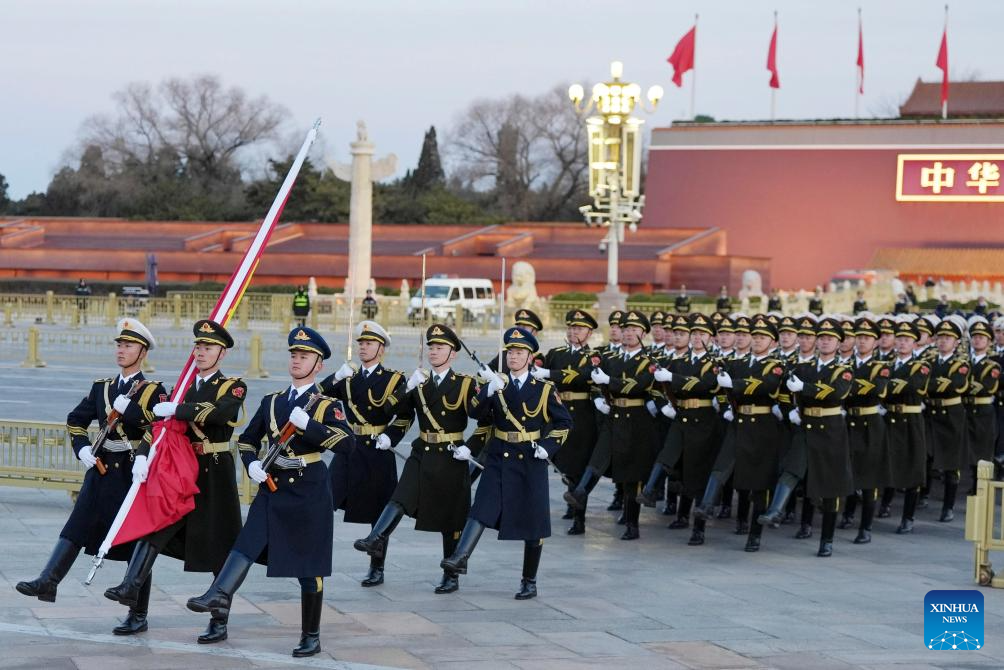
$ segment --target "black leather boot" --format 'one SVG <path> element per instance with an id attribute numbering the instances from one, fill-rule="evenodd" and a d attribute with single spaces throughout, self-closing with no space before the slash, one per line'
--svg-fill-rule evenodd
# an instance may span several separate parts
<path id="1" fill-rule="evenodd" d="M 574 510 L 572 520 L 574 521 L 567 531 L 567 535 L 580 535 L 585 533 L 585 510 Z"/>
<path id="2" fill-rule="evenodd" d="M 733 480 L 731 474 L 723 488 L 721 494 L 721 507 L 717 516 L 718 519 L 726 519 L 731 517 L 732 509 L 732 502 L 734 493 Z"/>
<path id="3" fill-rule="evenodd" d="M 803 497 L 800 529 L 796 533 L 794 537 L 797 539 L 807 539 L 812 537 L 812 521 L 814 514 L 814 506 L 810 499 Z"/>
<path id="4" fill-rule="evenodd" d="M 203 636 L 208 636 L 216 639 L 199 640 L 200 644 L 216 642 L 226 639 L 227 633 L 226 627 L 233 595 L 243 582 L 253 562 L 246 556 L 236 551 L 230 551 L 220 571 L 207 591 L 201 596 L 189 599 L 186 604 L 189 610 L 197 612 L 210 612 L 217 621 L 214 627 L 211 621 L 210 627 Z"/>
<path id="5" fill-rule="evenodd" d="M 113 629 L 113 634 L 123 636 L 137 634 L 148 630 L 148 623 L 147 618 L 152 581 L 152 574 L 147 577 L 140 590 L 138 599 L 136 605 L 130 608 L 126 619 L 118 626 Z"/>
<path id="6" fill-rule="evenodd" d="M 677 518 L 666 527 L 670 529 L 685 529 L 689 527 L 689 519 L 693 501 L 691 498 L 681 495 L 677 510 Z"/>
<path id="7" fill-rule="evenodd" d="M 649 477 L 641 491 L 636 497 L 636 501 L 641 505 L 648 507 L 655 507 L 658 499 L 658 493 L 657 489 L 664 475 L 664 470 L 662 465 L 657 462 L 653 466 Z"/>
<path id="8" fill-rule="evenodd" d="M 703 519 L 695 519 L 693 526 L 692 535 L 688 541 L 688 545 L 695 546 L 703 545 L 705 540 L 705 533 L 706 521 Z"/>
<path id="9" fill-rule="evenodd" d="M 820 546 L 816 556 L 823 557 L 827 557 L 831 556 L 833 551 L 832 544 L 835 531 L 837 512 L 835 511 L 827 511 L 823 513 L 822 528 L 820 539 Z"/>
<path id="10" fill-rule="evenodd" d="M 914 516 L 919 495 L 917 488 L 906 490 L 904 502 L 903 512 L 900 525 L 895 532 L 898 534 L 909 534 L 913 532 L 914 524 Z"/>
<path id="11" fill-rule="evenodd" d="M 68 572 L 82 548 L 66 538 L 60 537 L 39 577 L 33 580 L 18 582 L 15 587 L 18 592 L 24 595 L 35 597 L 44 602 L 54 602 L 56 598 L 58 585 Z"/>
<path id="12" fill-rule="evenodd" d="M 895 497 L 896 489 L 892 487 L 885 487 L 883 491 L 879 508 L 877 515 L 878 518 L 887 518 L 891 516 L 891 504 Z"/>
<path id="13" fill-rule="evenodd" d="M 574 518 L 575 511 L 571 505 L 566 505 L 566 509 L 564 513 L 561 518 L 564 520 L 570 520 Z"/>
<path id="14" fill-rule="evenodd" d="M 860 499 L 861 505 L 861 521 L 857 535 L 853 542 L 856 544 L 866 544 L 871 542 L 871 535 L 872 525 L 875 509 L 875 500 L 874 491 L 863 491 Z"/>
<path id="15" fill-rule="evenodd" d="M 446 594 L 456 592 L 459 588 L 459 581 L 458 576 L 454 571 L 444 570 L 442 579 L 440 583 L 433 591 L 437 594 Z M 452 555 L 456 548 L 459 538 L 455 538 L 453 532 L 442 532 L 443 556 L 445 560 Z"/>
<path id="16" fill-rule="evenodd" d="M 366 577 L 361 582 L 361 586 L 366 587 L 372 587 L 384 584 L 384 575 L 385 557 L 370 557 L 370 566 Z M 383 553 L 386 554 L 386 546 Z"/>
<path id="17" fill-rule="evenodd" d="M 127 606 L 132 607 L 137 604 L 140 590 L 152 571 L 153 565 L 159 552 L 154 546 L 147 542 L 139 541 L 136 545 L 122 582 L 118 586 L 107 589 L 104 594 L 106 598 Z"/>
<path id="18" fill-rule="evenodd" d="M 387 504 L 367 537 L 355 541 L 353 546 L 356 550 L 364 552 L 375 558 L 384 558 L 389 537 L 393 532 L 404 515 L 404 509 L 399 503 L 392 501 Z"/>
<path id="19" fill-rule="evenodd" d="M 786 505 L 797 484 L 797 479 L 785 472 L 781 477 L 775 486 L 774 493 L 768 508 L 763 514 L 758 515 L 756 522 L 762 525 L 780 524 L 784 517 Z"/>
<path id="20" fill-rule="evenodd" d="M 714 507 L 721 501 L 726 504 L 731 505 L 731 498 L 727 501 L 722 497 L 724 482 L 719 472 L 711 472 L 706 485 L 705 491 L 699 504 L 693 506 L 693 515 L 696 520 L 700 520 L 712 518 L 714 511 Z"/>
<path id="21" fill-rule="evenodd" d="M 759 551 L 760 548 L 763 526 L 755 521 L 753 521 L 750 528 L 746 544 L 744 551 L 752 553 Z"/>
<path id="22" fill-rule="evenodd" d="M 620 539 L 623 540 L 634 540 L 640 538 L 639 527 L 639 521 L 641 505 L 635 500 L 628 498 L 625 502 L 625 507 L 623 515 L 625 519 L 625 530 Z"/>
<path id="23" fill-rule="evenodd" d="M 567 504 L 574 509 L 585 511 L 589 494 L 599 481 L 600 476 L 591 466 L 587 466 L 579 482 L 573 490 L 567 491 L 562 495 Z"/>
<path id="24" fill-rule="evenodd" d="M 859 499 L 859 495 L 855 493 L 845 497 L 844 510 L 838 523 L 837 528 L 842 530 L 852 528 L 855 524 L 855 513 Z"/>
<path id="25" fill-rule="evenodd" d="M 323 592 L 301 592 L 301 636 L 299 644 L 292 652 L 293 657 L 303 657 L 315 655 L 321 651 L 319 639 L 319 630 L 321 614 L 323 606 Z"/>
<path id="26" fill-rule="evenodd" d="M 451 556 L 442 560 L 440 566 L 445 571 L 449 571 L 459 574 L 467 574 L 467 563 L 485 528 L 484 524 L 470 517 L 466 523 L 456 548 Z"/>
<path id="27" fill-rule="evenodd" d="M 622 511 L 624 502 L 624 492 L 622 484 L 616 484 L 614 496 L 611 504 L 607 507 L 607 511 Z"/>
<path id="28" fill-rule="evenodd" d="M 944 476 L 944 495 L 942 511 L 939 520 L 941 522 L 950 522 L 954 520 L 954 506 L 956 498 L 959 481 L 959 475 L 957 471 L 945 471 Z"/>
<path id="29" fill-rule="evenodd" d="M 524 556 L 522 578 L 519 592 L 515 594 L 514 598 L 518 600 L 525 600 L 537 597 L 536 577 L 542 553 L 542 543 L 539 541 L 526 541 L 524 549 Z"/>

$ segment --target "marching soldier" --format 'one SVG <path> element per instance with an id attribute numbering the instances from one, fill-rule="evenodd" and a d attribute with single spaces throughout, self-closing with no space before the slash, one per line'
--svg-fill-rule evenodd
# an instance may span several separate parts
<path id="1" fill-rule="evenodd" d="M 716 312 L 721 315 L 724 316 L 728 314 L 732 311 L 732 307 L 731 300 L 729 296 L 727 286 L 723 285 L 720 290 L 720 294 L 716 301 Z"/>
<path id="2" fill-rule="evenodd" d="M 148 329 L 136 319 L 128 318 L 119 321 L 115 341 L 116 362 L 121 371 L 116 377 L 96 380 L 87 394 L 67 416 L 67 429 L 74 452 L 85 467 L 84 481 L 69 518 L 61 531 L 50 558 L 38 578 L 16 584 L 17 591 L 45 602 L 55 602 L 58 586 L 82 549 L 86 554 L 95 555 L 132 483 L 134 459 L 144 459 L 136 451 L 153 418 L 152 407 L 167 397 L 161 383 L 145 379 L 141 368 L 147 354 L 155 345 L 154 338 Z M 145 631 L 150 586 L 147 580 L 136 604 L 132 607 L 126 620 L 112 632 L 118 635 L 127 635 Z M 113 547 L 106 559 L 127 561 L 133 549 L 132 543 Z M 106 432 L 105 440 L 93 447 L 87 429 L 94 420 Z M 110 416 L 114 426 L 108 426 Z"/>
<path id="3" fill-rule="evenodd" d="M 730 465 L 735 488 L 747 492 L 753 508 L 753 522 L 749 526 L 745 552 L 759 551 L 763 526 L 756 519 L 766 511 L 768 495 L 775 485 L 780 461 L 782 437 L 780 423 L 772 414 L 773 399 L 783 379 L 783 362 L 772 353 L 777 335 L 774 326 L 762 316 L 755 316 L 751 326 L 751 352 L 749 356 L 728 363 L 720 370 L 716 380 L 720 387 L 731 391 L 732 405 L 724 412 L 724 419 L 735 427 L 730 450 L 728 442 L 723 443 L 723 449 L 709 478 L 708 489 L 712 488 L 726 476 Z M 748 517 L 740 511 L 740 520 L 745 523 Z"/>
<path id="4" fill-rule="evenodd" d="M 966 425 L 966 413 L 961 400 L 969 388 L 969 362 L 966 356 L 957 354 L 957 345 L 964 329 L 962 317 L 949 316 L 938 324 L 934 335 L 938 354 L 931 362 L 930 380 L 927 395 L 930 408 L 930 420 L 933 460 L 930 466 L 943 472 L 944 496 L 940 522 L 951 522 L 954 518 L 954 506 L 961 471 L 969 463 L 969 456 Z"/>
<path id="5" fill-rule="evenodd" d="M 475 500 L 455 551 L 440 563 L 445 572 L 466 574 L 468 561 L 485 527 L 499 530 L 499 540 L 524 540 L 524 558 L 520 590 L 514 596 L 519 601 L 537 596 L 536 578 L 542 551 L 543 539 L 550 536 L 548 480 L 548 460 L 556 454 L 567 437 L 572 421 L 551 381 L 533 379 L 529 373 L 531 358 L 538 348 L 536 337 L 518 326 L 506 330 L 503 338 L 509 373 L 504 377 L 484 367 L 480 372 L 488 382 L 471 402 L 468 414 L 477 419 L 490 414 L 492 418 L 492 438 L 486 447 L 485 470 L 479 482 Z"/>
<path id="6" fill-rule="evenodd" d="M 319 630 L 323 596 L 323 578 L 331 574 L 333 527 L 330 485 L 321 452 L 330 449 L 344 452 L 351 444 L 351 434 L 341 403 L 321 396 L 315 382 L 331 352 L 325 340 L 309 327 L 293 328 L 288 336 L 290 387 L 264 397 L 238 443 L 239 452 L 250 479 L 260 485 L 248 512 L 248 517 L 221 569 L 208 589 L 202 596 L 189 599 L 187 605 L 191 611 L 212 613 L 213 618 L 227 620 L 235 591 L 240 587 L 253 563 L 266 564 L 268 577 L 297 577 L 301 590 L 301 636 L 299 645 L 291 652 L 294 657 L 312 656 L 320 651 Z M 278 444 L 288 423 L 296 428 L 282 453 L 266 468 L 258 455 L 263 443 L 269 448 Z M 228 633 L 224 625 L 213 642 L 225 640 Z"/>
<path id="7" fill-rule="evenodd" d="M 199 492 L 194 497 L 194 509 L 177 522 L 138 541 L 121 584 L 105 591 L 105 597 L 132 608 L 146 595 L 154 561 L 160 553 L 183 561 L 185 572 L 219 572 L 241 528 L 241 516 L 234 461 L 230 449 L 230 440 L 238 421 L 246 393 L 246 384 L 238 378 L 225 376 L 219 368 L 228 350 L 234 346 L 234 340 L 223 326 L 211 320 L 199 320 L 193 326 L 195 348 L 193 354 L 197 372 L 181 403 L 163 401 L 153 407 L 154 416 L 164 418 L 172 416 L 188 424 L 186 436 L 197 456 L 198 472 L 196 483 Z M 226 636 L 227 617 L 213 615 L 206 632 L 197 639 L 201 643 L 212 643 Z M 133 473 L 145 482 L 148 472 L 145 455 L 137 458 Z M 149 443 L 140 446 L 144 454 L 149 451 Z"/>
<path id="8" fill-rule="evenodd" d="M 878 489 L 886 484 L 888 456 L 886 446 L 885 422 L 881 415 L 882 409 L 881 403 L 886 394 L 890 371 L 886 362 L 876 360 L 873 356 L 879 334 L 877 325 L 869 319 L 861 318 L 853 325 L 857 352 L 849 364 L 853 375 L 851 390 L 845 403 L 848 425 L 854 490 L 860 491 L 861 517 L 858 534 L 854 540 L 854 544 L 865 544 L 871 542 L 871 530 Z M 854 512 L 858 496 L 848 496 L 840 528 L 847 528 L 853 526 Z"/>
<path id="9" fill-rule="evenodd" d="M 596 406 L 594 416 L 596 427 L 596 440 L 589 462 L 574 488 L 562 495 L 572 512 L 573 520 L 576 513 L 580 511 L 584 514 L 587 506 L 588 496 L 601 478 L 607 474 L 610 468 L 611 459 L 610 426 L 606 416 Z M 621 354 L 622 333 L 620 323 L 624 312 L 615 308 L 608 317 L 609 342 L 593 350 L 589 359 L 591 368 L 599 367 L 601 361 Z M 608 507 L 608 511 L 618 511 L 623 509 L 622 490 L 619 484 L 615 488 L 614 499 Z M 599 402 L 600 398 L 594 398 L 594 407 Z"/>
<path id="10" fill-rule="evenodd" d="M 468 421 L 468 412 L 478 389 L 475 379 L 452 371 L 452 365 L 461 346 L 458 336 L 446 325 L 434 324 L 425 331 L 431 375 L 419 367 L 409 378 L 404 396 L 398 407 L 395 419 L 384 432 L 392 444 L 398 444 L 417 417 L 420 433 L 415 440 L 394 493 L 367 537 L 356 541 L 354 547 L 378 559 L 384 556 L 388 539 L 404 515 L 416 518 L 415 530 L 442 533 L 443 559 L 452 556 L 470 508 L 471 477 L 467 461 L 471 458 L 470 449 L 464 445 L 464 434 Z M 460 588 L 457 573 L 445 570 L 441 582 L 435 589 L 436 594 L 452 593 Z"/>
<path id="11" fill-rule="evenodd" d="M 344 510 L 344 521 L 348 523 L 366 523 L 373 526 L 390 500 L 398 481 L 396 462 L 391 440 L 385 433 L 405 393 L 406 384 L 401 373 L 385 368 L 382 363 L 386 348 L 391 345 L 391 338 L 384 328 L 374 321 L 364 320 L 357 326 L 356 335 L 360 368 L 358 372 L 347 362 L 318 385 L 325 395 L 341 400 L 346 407 L 348 421 L 354 435 L 354 447 L 346 453 L 337 453 L 329 466 L 331 479 L 333 508 Z M 384 542 L 382 555 L 370 557 L 369 571 L 361 583 L 364 588 L 383 584 L 385 559 L 387 547 Z"/>
<path id="12" fill-rule="evenodd" d="M 853 359 L 855 355 L 856 337 L 856 321 L 848 317 L 840 317 L 840 324 L 844 337 L 838 346 L 838 362 L 842 365 L 853 367 Z"/>
<path id="13" fill-rule="evenodd" d="M 718 390 L 717 376 L 718 362 L 708 350 L 709 343 L 714 335 L 714 328 L 707 317 L 698 313 L 690 318 L 690 336 L 691 356 L 678 362 L 672 371 L 662 368 L 654 371 L 654 380 L 668 383 L 674 402 L 663 406 L 675 410 L 674 420 L 653 470 L 653 475 L 659 470 L 673 467 L 682 459 L 683 500 L 678 511 L 678 519 L 669 528 L 686 528 L 690 504 L 695 498 L 700 500 L 705 491 L 722 440 L 722 428 L 713 401 Z M 696 515 L 689 544 L 694 546 L 704 544 L 705 518 Z M 654 483 L 651 475 L 646 490 Z"/>
<path id="14" fill-rule="evenodd" d="M 877 322 L 880 335 L 878 345 L 878 349 L 874 354 L 876 359 L 882 361 L 890 361 L 896 356 L 895 341 L 897 336 L 896 322 L 891 318 L 887 316 L 883 316 Z"/>
<path id="15" fill-rule="evenodd" d="M 924 484 L 928 451 L 925 424 L 922 414 L 923 402 L 928 390 L 930 369 L 927 363 L 915 356 L 915 348 L 919 335 L 913 323 L 904 321 L 897 324 L 895 335 L 896 356 L 893 361 L 888 362 L 890 373 L 886 394 L 886 426 L 888 461 L 887 490 L 905 489 L 903 512 L 897 534 L 907 534 L 913 531 L 915 510 L 917 509 L 920 487 Z M 883 497 L 883 506 L 891 503 L 891 495 L 888 503 Z"/>
<path id="16" fill-rule="evenodd" d="M 667 332 L 664 326 L 668 315 L 661 310 L 655 310 L 649 318 L 652 338 L 652 344 L 648 346 L 646 352 L 650 357 L 655 358 L 664 355 L 667 344 L 666 343 Z"/>
<path id="17" fill-rule="evenodd" d="M 797 396 L 800 408 L 793 410 L 791 422 L 804 424 L 803 432 L 807 462 L 806 499 L 804 504 L 811 507 L 810 499 L 821 499 L 823 518 L 818 557 L 832 556 L 832 546 L 840 498 L 852 491 L 853 487 L 847 430 L 841 405 L 851 389 L 853 378 L 851 370 L 836 361 L 836 351 L 843 334 L 838 322 L 828 316 L 817 323 L 816 341 L 818 354 L 813 364 L 798 366 L 786 383 L 789 390 Z"/>
<path id="18" fill-rule="evenodd" d="M 997 438 L 997 419 L 994 404 L 999 388 L 1000 364 L 989 355 L 992 339 L 992 334 L 989 323 L 981 317 L 972 317 L 969 332 L 972 351 L 971 358 L 970 387 L 965 399 L 967 410 L 967 422 L 969 449 L 969 463 L 972 476 L 970 495 L 974 495 L 977 480 L 976 467 L 980 460 L 993 460 L 995 455 L 995 446 Z"/>
<path id="19" fill-rule="evenodd" d="M 997 421 L 995 447 L 995 460 L 999 463 L 1004 461 L 1004 385 L 998 385 L 997 401 L 995 405 Z M 1004 317 L 998 315 L 993 322 L 994 341 L 989 354 L 996 363 L 1004 369 Z"/>
<path id="20" fill-rule="evenodd" d="M 566 345 L 550 350 L 544 358 L 543 365 L 531 369 L 531 375 L 538 380 L 550 380 L 555 386 L 559 396 L 573 419 L 572 428 L 560 451 L 553 459 L 554 464 L 567 480 L 576 484 L 581 480 L 590 460 L 597 437 L 595 410 L 590 396 L 591 352 L 588 341 L 598 323 L 591 315 L 581 310 L 575 309 L 566 313 Z M 585 533 L 585 509 L 572 508 L 573 522 L 567 532 L 572 536 Z M 569 485 L 570 492 L 576 487 Z"/>
<path id="21" fill-rule="evenodd" d="M 606 395 L 597 397 L 595 403 L 598 410 L 607 416 L 610 427 L 611 474 L 614 481 L 622 486 L 624 493 L 624 510 L 625 530 L 621 540 L 633 540 L 640 537 L 638 527 L 640 506 L 636 498 L 641 484 L 651 467 L 654 443 L 653 438 L 654 422 L 646 407 L 653 381 L 651 359 L 645 354 L 642 341 L 650 326 L 644 314 L 635 310 L 625 312 L 621 322 L 623 353 L 619 356 L 606 358 L 590 373 L 593 383 L 602 388 Z"/>

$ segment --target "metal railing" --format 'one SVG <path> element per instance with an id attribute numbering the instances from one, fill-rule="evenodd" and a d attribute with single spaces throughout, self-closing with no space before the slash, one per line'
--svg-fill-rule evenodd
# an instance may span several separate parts
<path id="1" fill-rule="evenodd" d="M 979 585 L 997 588 L 1004 588 L 1004 577 L 995 576 L 990 559 L 990 551 L 1004 551 L 1004 524 L 1002 524 L 1002 502 L 1004 502 L 1004 481 L 994 481 L 994 463 L 987 461 L 980 461 L 977 467 L 977 479 L 976 494 L 966 498 L 965 539 L 974 543 L 974 579 Z"/>
<path id="2" fill-rule="evenodd" d="M 86 470 L 74 454 L 65 425 L 57 422 L 37 422 L 10 420 L 0 420 L 0 485 L 47 489 L 66 490 L 74 498 L 81 488 Z M 238 490 L 242 504 L 250 504 L 258 488 L 246 475 L 236 448 L 236 442 L 232 440 L 230 448 L 237 464 Z M 96 438 L 97 430 L 91 429 L 91 439 Z"/>

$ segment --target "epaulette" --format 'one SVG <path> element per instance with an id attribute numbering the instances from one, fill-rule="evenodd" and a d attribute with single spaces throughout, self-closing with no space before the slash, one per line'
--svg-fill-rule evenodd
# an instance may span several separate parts
<path id="1" fill-rule="evenodd" d="M 110 378 L 104 378 L 95 380 L 94 383 L 101 383 L 112 382 L 114 379 L 114 377 Z"/>

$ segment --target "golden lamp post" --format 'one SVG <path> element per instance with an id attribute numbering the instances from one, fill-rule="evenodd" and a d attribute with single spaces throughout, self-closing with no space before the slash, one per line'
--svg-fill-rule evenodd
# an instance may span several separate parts
<path id="1" fill-rule="evenodd" d="M 588 140 L 589 190 L 593 203 L 579 208 L 588 226 L 607 226 L 608 233 L 600 245 L 601 251 L 605 247 L 608 259 L 607 286 L 600 296 L 601 310 L 606 311 L 624 300 L 618 285 L 618 249 L 624 238 L 624 226 L 635 232 L 644 202 L 641 187 L 642 120 L 631 115 L 635 108 L 644 105 L 649 113 L 653 113 L 664 93 L 661 86 L 656 85 L 649 88 L 646 95 L 647 106 L 641 96 L 641 88 L 638 84 L 622 81 L 623 63 L 614 60 L 610 66 L 611 81 L 595 84 L 587 101 L 582 85 L 574 84 L 569 87 L 568 95 L 579 114 L 585 117 Z"/>

